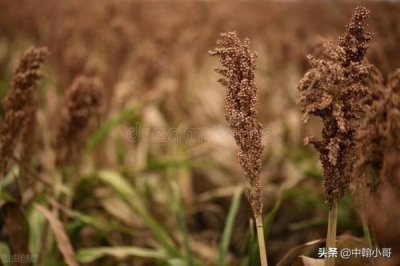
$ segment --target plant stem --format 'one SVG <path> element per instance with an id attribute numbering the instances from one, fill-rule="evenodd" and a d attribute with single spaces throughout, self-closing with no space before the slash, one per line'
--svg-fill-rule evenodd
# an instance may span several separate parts
<path id="1" fill-rule="evenodd" d="M 261 214 L 257 214 L 255 218 L 256 224 L 256 228 L 258 241 L 259 247 L 260 256 L 261 266 L 267 266 L 267 259 L 265 243 L 264 237 L 263 224 Z"/>
<path id="2" fill-rule="evenodd" d="M 372 248 L 373 247 L 371 234 L 367 220 L 365 213 L 365 210 L 363 206 L 362 209 L 360 211 L 361 220 L 364 234 L 364 236 L 370 248 Z"/>
<path id="3" fill-rule="evenodd" d="M 336 241 L 337 221 L 337 204 L 336 202 L 330 207 L 329 211 L 328 228 L 327 233 L 326 246 L 326 250 L 328 253 L 328 255 L 325 260 L 325 266 L 334 266 L 335 264 L 335 258 L 333 257 L 329 257 L 329 249 L 331 248 L 335 248 L 336 246 Z"/>
<path id="4" fill-rule="evenodd" d="M 373 247 L 371 234 L 368 223 L 365 211 L 364 200 L 364 196 L 366 192 L 366 186 L 365 179 L 363 179 L 357 187 L 353 194 L 356 202 L 358 211 L 362 225 L 364 234 L 364 237 L 368 243 L 369 247 L 371 248 Z"/>
<path id="5" fill-rule="evenodd" d="M 363 229 L 364 234 L 364 238 L 365 238 L 370 248 L 372 248 L 373 247 L 371 234 L 366 216 L 365 211 L 365 209 L 363 205 L 359 205 L 359 213 Z"/>

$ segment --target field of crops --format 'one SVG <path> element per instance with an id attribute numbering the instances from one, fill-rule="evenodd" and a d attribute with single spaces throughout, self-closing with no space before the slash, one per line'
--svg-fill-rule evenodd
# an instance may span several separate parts
<path id="1" fill-rule="evenodd" d="M 400 100 L 400 5 L 395 2 L 361 2 L 366 9 L 356 7 L 361 3 L 348 1 L 266 1 L 100 0 L 96 1 L 16 0 L 0 0 L 0 265 L 198 266 L 266 266 L 263 255 L 267 254 L 268 265 L 342 265 L 400 266 Z M 324 257 L 330 247 L 338 253 L 335 259 Z M 350 250 L 350 256 L 346 257 L 342 250 Z"/>

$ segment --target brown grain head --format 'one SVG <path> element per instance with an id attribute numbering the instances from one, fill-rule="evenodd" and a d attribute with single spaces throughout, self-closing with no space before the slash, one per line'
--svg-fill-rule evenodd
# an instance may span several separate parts
<path id="1" fill-rule="evenodd" d="M 350 22 L 347 26 L 344 36 L 339 38 L 339 46 L 327 41 L 316 57 L 309 56 L 311 68 L 304 76 L 300 82 L 298 88 L 300 95 L 298 103 L 303 114 L 303 120 L 306 124 L 311 116 L 320 117 L 323 123 L 322 138 L 308 137 L 304 141 L 313 145 L 319 153 L 324 172 L 324 186 L 327 203 L 329 207 L 342 198 L 352 178 L 352 169 L 357 156 L 355 134 L 359 120 L 365 112 L 366 104 L 363 100 L 370 91 L 365 84 L 371 67 L 364 59 L 372 34 L 365 31 L 369 10 L 359 6 L 354 12 Z"/>
<path id="2" fill-rule="evenodd" d="M 19 63 L 15 71 L 10 89 L 3 102 L 3 107 L 5 115 L 0 130 L 0 174 L 3 175 L 7 169 L 8 162 L 14 155 L 15 148 L 21 137 L 22 133 L 28 129 L 32 123 L 37 109 L 36 96 L 37 82 L 41 76 L 40 69 L 48 53 L 47 48 L 30 48 L 25 53 Z"/>
<path id="3" fill-rule="evenodd" d="M 246 191 L 246 195 L 252 207 L 255 214 L 261 214 L 262 210 L 262 188 L 260 179 L 261 163 L 261 156 L 264 148 L 262 144 L 262 127 L 258 120 L 258 114 L 256 106 L 257 102 L 257 88 L 255 84 L 255 74 L 256 66 L 255 62 L 256 54 L 250 50 L 250 42 L 247 38 L 241 41 L 235 32 L 230 32 L 226 33 L 222 33 L 217 43 L 218 47 L 208 53 L 213 56 L 218 56 L 223 67 L 215 70 L 224 77 L 218 80 L 227 89 L 225 106 L 226 112 L 225 117 L 234 134 L 234 138 L 240 149 L 238 155 L 238 159 L 241 166 L 245 173 L 249 186 Z"/>
<path id="4" fill-rule="evenodd" d="M 57 164 L 63 164 L 69 161 L 75 161 L 79 159 L 83 143 L 88 135 L 94 128 L 103 111 L 104 103 L 104 89 L 101 81 L 95 78 L 89 78 L 82 76 L 78 76 L 67 90 L 62 110 L 61 118 L 56 139 L 57 159 Z"/>

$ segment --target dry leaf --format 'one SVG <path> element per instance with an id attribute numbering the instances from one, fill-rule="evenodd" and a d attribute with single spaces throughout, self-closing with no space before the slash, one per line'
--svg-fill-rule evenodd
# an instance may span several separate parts
<path id="1" fill-rule="evenodd" d="M 320 259 L 314 259 L 309 257 L 303 256 L 301 256 L 303 264 L 305 265 L 303 266 L 324 266 L 324 260 Z"/>
<path id="2" fill-rule="evenodd" d="M 45 207 L 39 204 L 35 204 L 35 208 L 41 212 L 45 217 L 48 221 L 53 232 L 59 249 L 63 256 L 68 266 L 78 266 L 76 259 L 75 253 L 73 249 L 69 239 L 64 229 L 63 225 L 57 217 L 49 210 Z"/>

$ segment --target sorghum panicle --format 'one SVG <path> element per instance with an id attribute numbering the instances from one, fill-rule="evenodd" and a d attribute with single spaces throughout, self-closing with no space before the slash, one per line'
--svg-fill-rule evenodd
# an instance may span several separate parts
<path id="1" fill-rule="evenodd" d="M 209 52 L 212 56 L 218 56 L 223 67 L 215 70 L 224 77 L 218 80 L 227 89 L 226 94 L 226 103 L 225 105 L 226 113 L 225 117 L 234 134 L 234 138 L 240 149 L 238 155 L 238 159 L 247 179 L 249 185 L 246 191 L 246 195 L 250 203 L 255 214 L 261 214 L 262 210 L 262 190 L 260 178 L 261 164 L 261 156 L 264 148 L 262 144 L 262 127 L 257 118 L 258 114 L 256 107 L 257 101 L 257 88 L 255 84 L 255 74 L 256 66 L 255 62 L 256 54 L 250 50 L 250 42 L 247 38 L 242 42 L 234 31 L 226 33 L 222 33 L 217 43 L 219 47 Z"/>
<path id="2" fill-rule="evenodd" d="M 359 120 L 365 112 L 367 104 L 361 100 L 369 94 L 369 89 L 365 85 L 365 81 L 368 76 L 371 66 L 363 60 L 372 34 L 365 31 L 369 10 L 359 6 L 354 12 L 350 22 L 346 28 L 346 34 L 339 39 L 338 47 L 329 42 L 325 43 L 318 57 L 309 56 L 311 68 L 303 77 L 298 87 L 300 94 L 298 102 L 302 111 L 304 122 L 308 122 L 310 115 L 320 117 L 323 123 L 322 138 L 308 137 L 304 141 L 313 145 L 319 153 L 324 172 L 324 186 L 327 203 L 330 207 L 343 197 L 345 191 L 351 181 L 353 165 L 357 157 L 355 135 Z"/>
<path id="3" fill-rule="evenodd" d="M 104 107 L 104 90 L 101 81 L 95 78 L 89 78 L 82 76 L 80 76 L 75 79 L 73 83 L 67 90 L 63 106 L 62 113 L 61 122 L 58 130 L 56 142 L 57 150 L 57 163 L 60 164 L 67 162 L 73 158 L 78 159 L 82 146 L 84 140 L 94 127 L 94 124 L 101 115 Z"/>
<path id="4" fill-rule="evenodd" d="M 26 51 L 14 73 L 11 87 L 3 102 L 3 107 L 5 115 L 0 130 L 0 175 L 3 175 L 7 169 L 8 162 L 14 155 L 14 151 L 23 133 L 31 127 L 37 108 L 36 96 L 37 82 L 41 75 L 39 70 L 45 59 L 48 53 L 47 48 L 31 48 Z"/>

